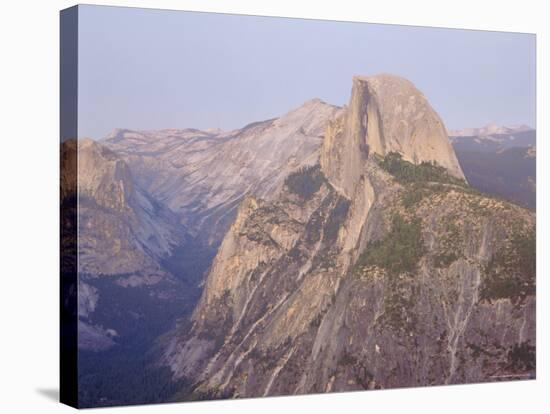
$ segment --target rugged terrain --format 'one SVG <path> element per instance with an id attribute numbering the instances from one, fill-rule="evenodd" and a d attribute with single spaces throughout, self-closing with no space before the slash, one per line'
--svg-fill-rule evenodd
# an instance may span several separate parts
<path id="1" fill-rule="evenodd" d="M 235 215 L 235 209 L 246 194 L 255 194 L 267 198 L 281 186 L 287 174 L 298 167 L 316 163 L 324 129 L 328 120 L 340 110 L 316 99 L 278 118 L 249 125 L 241 129 L 225 133 L 220 131 L 172 130 L 141 132 L 118 130 L 100 142 L 87 139 L 65 142 L 62 148 L 63 154 L 73 153 L 79 160 L 70 165 L 79 172 L 69 170 L 69 160 L 65 160 L 63 170 L 68 180 L 78 179 L 78 248 L 80 343 L 82 349 L 105 349 L 116 343 L 117 330 L 99 323 L 87 323 L 97 318 L 97 304 L 105 304 L 108 310 L 114 311 L 103 297 L 102 291 L 129 287 L 127 294 L 131 296 L 142 290 L 149 290 L 148 297 L 170 301 L 175 298 L 189 302 L 186 307 L 193 305 L 203 279 L 203 272 L 210 263 L 212 255 Z M 140 314 L 139 309 L 124 309 L 115 312 Z M 77 187 L 66 182 L 61 191 Z M 108 311 L 104 310 L 104 322 L 109 324 Z M 63 193 L 62 200 L 77 196 Z"/>
<path id="2" fill-rule="evenodd" d="M 300 166 L 316 164 L 326 123 L 341 109 L 315 99 L 278 118 L 249 125 L 236 131 L 165 130 L 141 132 L 117 130 L 104 140 L 68 140 L 61 145 L 61 185 L 63 257 L 66 269 L 67 291 L 78 291 L 77 315 L 67 315 L 67 321 L 78 318 L 80 405 L 85 406 L 110 405 L 163 401 L 171 395 L 178 383 L 171 383 L 167 369 L 154 367 L 154 342 L 162 334 L 172 329 L 176 321 L 188 317 L 199 299 L 205 273 L 221 240 L 235 216 L 236 208 L 248 193 L 268 198 L 281 187 L 287 174 Z M 78 289 L 70 283 L 77 276 L 68 274 L 74 269 L 74 263 L 78 263 Z"/>
<path id="3" fill-rule="evenodd" d="M 280 192 L 269 200 L 248 196 L 241 204 L 236 218 L 225 236 L 208 275 L 202 297 L 189 322 L 164 339 L 164 363 L 171 368 L 174 378 L 186 382 L 174 399 L 192 399 L 258 396 L 532 378 L 535 370 L 535 257 L 534 214 L 520 207 L 479 193 L 467 185 L 441 122 L 422 95 L 407 80 L 387 75 L 354 79 L 350 103 L 326 130 L 319 164 L 305 167 L 288 175 Z"/>
<path id="4" fill-rule="evenodd" d="M 78 262 L 79 399 L 82 406 L 112 405 L 195 399 L 273 395 L 530 378 L 535 376 L 535 213 L 477 190 L 504 197 L 527 179 L 534 198 L 534 179 L 529 179 L 536 149 L 522 145 L 534 141 L 534 130 L 490 127 L 458 132 L 449 140 L 443 123 L 424 96 L 410 81 L 391 75 L 353 78 L 349 104 L 342 108 L 314 99 L 276 119 L 256 122 L 234 131 L 184 129 L 151 131 L 116 130 L 103 140 L 70 140 L 62 144 L 62 227 L 63 245 L 74 246 L 69 237 L 78 235 L 78 251 L 65 250 L 62 263 Z M 528 167 L 503 157 L 523 151 Z M 500 157 L 498 167 L 482 157 Z"/>
<path id="5" fill-rule="evenodd" d="M 68 168 L 62 168 L 69 180 L 78 177 L 78 194 L 73 194 L 67 189 L 77 189 L 69 183 L 62 185 L 62 201 L 78 198 L 77 242 L 78 246 L 78 287 L 79 347 L 83 349 L 98 350 L 110 348 L 117 342 L 119 330 L 123 331 L 127 321 L 122 322 L 133 310 L 135 317 L 141 314 L 138 309 L 116 309 L 119 304 L 108 303 L 103 295 L 112 296 L 115 289 L 130 287 L 137 288 L 127 293 L 131 295 L 139 288 L 147 289 L 152 297 L 179 297 L 182 301 L 187 294 L 175 293 L 189 291 L 189 284 L 173 275 L 162 263 L 171 256 L 172 250 L 186 242 L 186 231 L 172 212 L 158 203 L 137 186 L 126 163 L 110 150 L 95 141 L 85 140 L 64 142 L 62 149 L 62 160 Z M 78 162 L 66 158 L 70 155 L 78 158 Z M 101 314 L 111 314 L 111 318 L 101 318 Z M 68 172 L 70 163 L 76 171 Z M 100 304 L 100 312 L 95 312 Z"/>
<path id="6" fill-rule="evenodd" d="M 314 99 L 278 118 L 253 123 L 235 131 L 201 131 L 192 129 L 182 130 L 142 131 L 117 130 L 101 142 L 125 159 L 143 187 L 154 197 L 176 213 L 191 232 L 209 244 L 218 245 L 235 216 L 237 209 L 245 194 L 253 194 L 267 199 L 279 189 L 288 173 L 303 165 L 310 165 L 317 162 L 318 154 L 327 122 L 340 112 L 340 108 L 325 103 L 318 99 Z"/>
<path id="7" fill-rule="evenodd" d="M 453 131 L 450 138 L 465 175 L 470 185 L 484 192 L 508 199 L 534 210 L 536 206 L 536 131 L 526 126 L 500 127 L 490 125 L 483 128 L 476 128 L 459 131 Z"/>

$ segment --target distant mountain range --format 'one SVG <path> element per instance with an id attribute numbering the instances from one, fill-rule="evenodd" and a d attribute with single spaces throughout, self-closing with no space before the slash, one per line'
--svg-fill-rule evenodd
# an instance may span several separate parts
<path id="1" fill-rule="evenodd" d="M 447 134 L 451 137 L 483 137 L 501 135 L 510 135 L 533 130 L 532 128 L 526 125 L 499 126 L 498 124 L 491 123 L 483 127 L 477 128 L 467 128 L 460 130 L 449 130 Z"/>
<path id="2" fill-rule="evenodd" d="M 486 193 L 497 195 L 521 204 L 532 209 L 536 209 L 536 131 L 524 125 L 517 127 L 498 127 L 494 125 L 485 127 L 454 131 L 450 138 L 467 180 L 473 186 Z"/>
<path id="3" fill-rule="evenodd" d="M 517 263 L 520 244 L 527 246 L 525 259 L 532 264 L 533 255 L 534 213 L 521 207 L 480 193 L 468 186 L 440 118 L 420 92 L 408 80 L 388 75 L 354 78 L 349 105 L 327 124 L 318 164 L 301 168 L 288 175 L 283 186 L 267 200 L 250 195 L 243 200 L 212 264 L 200 300 L 188 324 L 166 336 L 164 361 L 174 374 L 174 379 L 185 383 L 175 399 L 204 399 L 266 396 L 487 381 L 497 376 L 531 376 L 534 372 L 508 359 L 517 347 L 532 355 L 534 343 L 534 274 L 531 267 L 502 270 L 492 262 Z"/>
<path id="4" fill-rule="evenodd" d="M 302 166 L 316 164 L 318 157 L 316 150 L 320 147 L 327 122 L 342 110 L 338 107 L 330 105 L 318 99 L 314 99 L 278 118 L 252 123 L 240 129 L 227 132 L 217 130 L 201 131 L 193 129 L 179 130 L 144 131 L 116 130 L 100 143 L 119 154 L 129 165 L 139 183 L 149 194 L 175 212 L 191 233 L 209 244 L 219 244 L 232 220 L 245 194 L 253 194 L 263 198 L 270 198 L 282 185 L 286 176 L 292 171 Z"/>
<path id="5" fill-rule="evenodd" d="M 101 141 L 75 140 L 62 143 L 62 162 L 71 167 L 70 153 L 78 157 L 78 173 L 62 175 L 64 182 L 78 176 L 79 193 L 73 194 L 62 184 L 62 203 L 78 201 L 79 315 L 79 396 L 82 407 L 182 400 L 279 395 L 489 381 L 501 377 L 521 379 L 534 376 L 534 234 L 535 212 L 502 198 L 515 200 L 528 206 L 534 190 L 535 132 L 527 129 L 484 128 L 449 137 L 441 119 L 424 96 L 410 81 L 390 75 L 353 78 L 349 104 L 339 108 L 315 98 L 275 119 L 256 122 L 233 131 L 183 129 L 152 131 L 116 130 Z"/>

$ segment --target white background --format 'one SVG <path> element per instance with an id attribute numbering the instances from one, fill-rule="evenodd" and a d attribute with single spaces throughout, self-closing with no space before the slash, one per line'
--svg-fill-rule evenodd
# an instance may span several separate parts
<path id="1" fill-rule="evenodd" d="M 0 11 L 0 246 L 0 410 L 5 413 L 33 413 L 68 412 L 72 409 L 55 402 L 58 385 L 58 64 L 59 9 L 74 5 L 68 0 L 9 0 L 1 2 Z M 550 412 L 549 333 L 545 316 L 550 314 L 548 303 L 550 293 L 545 282 L 549 264 L 542 247 L 549 251 L 548 155 L 544 125 L 549 82 L 543 76 L 549 67 L 549 12 L 543 9 L 546 1 L 428 0 L 327 1 L 279 0 L 114 1 L 105 0 L 107 4 L 297 17 L 528 32 L 537 32 L 538 114 L 537 134 L 538 138 L 538 315 L 538 380 L 525 382 L 459 386 L 293 397 L 104 409 L 100 412 L 167 412 L 207 413 L 223 410 L 228 413 L 335 412 L 371 411 L 378 414 L 397 411 L 431 413 L 497 412 L 501 413 Z"/>

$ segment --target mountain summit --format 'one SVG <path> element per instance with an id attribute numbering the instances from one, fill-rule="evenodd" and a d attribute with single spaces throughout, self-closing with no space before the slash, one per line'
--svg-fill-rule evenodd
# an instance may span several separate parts
<path id="1" fill-rule="evenodd" d="M 327 122 L 340 112 L 341 108 L 330 105 L 318 99 L 313 99 L 277 118 L 251 123 L 239 129 L 220 133 L 216 131 L 201 131 L 193 129 L 177 130 L 141 131 L 116 130 L 101 142 L 126 160 L 142 187 L 180 216 L 182 223 L 188 227 L 192 233 L 215 245 L 219 243 L 235 216 L 237 208 L 247 193 L 267 199 L 275 194 L 288 174 L 303 165 L 316 164 Z"/>
<path id="2" fill-rule="evenodd" d="M 511 134 L 524 132 L 529 131 L 533 131 L 533 129 L 527 125 L 523 124 L 519 125 L 501 126 L 494 123 L 490 123 L 480 128 L 467 128 L 459 130 L 449 130 L 449 136 L 458 137 L 483 137 L 495 135 L 507 135 Z"/>
<path id="3" fill-rule="evenodd" d="M 225 235 L 208 274 L 202 296 L 189 321 L 165 337 L 163 361 L 173 372 L 173 379 L 185 384 L 174 399 L 199 399 L 265 396 L 490 381 L 496 378 L 526 378 L 534 376 L 535 302 L 534 214 L 526 209 L 476 192 L 466 183 L 441 121 L 422 94 L 408 81 L 392 76 L 354 77 L 350 105 L 334 116 L 325 132 L 319 163 L 303 165 L 286 176 L 282 189 L 269 198 L 247 195 L 240 204 L 236 218 Z"/>
<path id="4" fill-rule="evenodd" d="M 345 111 L 331 123 L 327 131 L 321 155 L 321 164 L 328 179 L 349 197 L 361 171 L 361 167 L 369 153 L 384 156 L 391 152 L 400 153 L 404 160 L 417 164 L 423 162 L 434 162 L 447 169 L 452 176 L 462 179 L 465 178 L 449 141 L 442 121 L 424 96 L 409 80 L 392 75 L 383 74 L 374 76 L 354 76 L 350 101 Z"/>
<path id="5" fill-rule="evenodd" d="M 483 148 L 509 160 L 510 153 L 499 149 L 536 141 L 533 130 L 503 136 L 457 137 L 452 148 L 443 123 L 421 92 L 408 80 L 389 75 L 354 77 L 349 104 L 342 109 L 315 98 L 277 118 L 252 123 L 234 131 L 183 129 L 151 131 L 116 130 L 100 142 L 85 140 L 66 141 L 61 147 L 62 175 L 63 228 L 78 238 L 78 285 L 79 349 L 88 351 L 78 363 L 85 382 L 81 405 L 294 394 L 532 378 L 535 374 L 535 212 L 479 192 L 467 184 L 480 183 L 473 163 L 463 163 L 467 183 L 453 149 Z M 510 175 L 505 171 L 496 176 L 510 188 Z M 119 384 L 131 385 L 121 401 Z M 534 187 L 534 176 L 524 184 Z M 62 259 L 69 265 L 75 256 Z"/>

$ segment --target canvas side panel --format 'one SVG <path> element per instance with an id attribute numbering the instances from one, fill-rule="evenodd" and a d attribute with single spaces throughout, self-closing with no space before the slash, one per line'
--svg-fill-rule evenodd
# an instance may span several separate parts
<path id="1" fill-rule="evenodd" d="M 78 322 L 77 287 L 77 167 L 78 160 L 77 153 L 78 69 L 78 6 L 67 9 L 60 12 L 60 398 L 61 402 L 74 407 L 78 407 L 78 349 L 77 342 L 78 337 L 77 326 Z"/>

